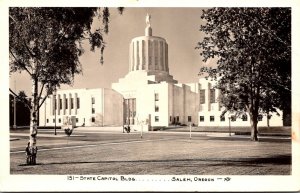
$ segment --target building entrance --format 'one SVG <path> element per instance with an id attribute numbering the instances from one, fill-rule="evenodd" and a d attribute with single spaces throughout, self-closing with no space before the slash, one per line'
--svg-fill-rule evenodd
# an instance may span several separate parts
<path id="1" fill-rule="evenodd" d="M 136 98 L 130 98 L 128 99 L 124 99 L 124 112 L 123 110 L 124 116 L 124 121 L 125 125 L 133 125 L 135 124 L 136 112 Z"/>

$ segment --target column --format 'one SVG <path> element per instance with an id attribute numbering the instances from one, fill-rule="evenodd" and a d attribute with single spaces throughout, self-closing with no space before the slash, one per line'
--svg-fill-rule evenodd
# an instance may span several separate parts
<path id="1" fill-rule="evenodd" d="M 148 70 L 153 70 L 153 59 L 152 54 L 153 56 L 152 52 L 153 48 L 153 44 L 150 39 L 149 41 L 148 39 Z"/>
<path id="2" fill-rule="evenodd" d="M 134 65 L 133 69 L 136 70 L 138 69 L 139 63 L 139 54 L 138 49 L 139 51 L 139 46 L 137 41 L 135 41 L 134 44 L 134 57 L 135 57 L 134 61 Z"/>
<path id="3" fill-rule="evenodd" d="M 142 40 L 141 50 L 141 54 L 142 62 L 141 60 L 142 65 L 141 63 L 142 67 L 141 69 L 143 70 L 147 69 L 145 67 L 146 63 L 145 59 L 146 61 L 145 57 L 146 59 L 145 54 L 145 40 Z"/>
<path id="4" fill-rule="evenodd" d="M 133 62 L 133 58 L 132 60 L 133 56 L 132 49 L 133 43 L 131 42 L 129 46 L 129 72 L 132 71 L 132 67 L 133 63 L 132 65 Z"/>
<path id="5" fill-rule="evenodd" d="M 168 45 L 169 44 L 165 43 L 165 61 L 166 71 L 169 72 L 168 61 Z"/>
<path id="6" fill-rule="evenodd" d="M 149 40 L 145 41 L 145 66 L 146 70 L 149 70 Z"/>
<path id="7" fill-rule="evenodd" d="M 154 40 L 154 55 L 153 53 L 154 57 L 154 64 L 155 68 L 153 69 L 158 70 L 159 70 L 158 61 L 158 41 L 156 40 Z"/>
<path id="8" fill-rule="evenodd" d="M 162 70 L 165 71 L 166 71 L 165 60 L 165 42 L 162 41 L 161 44 L 161 56 Z"/>
<path id="9" fill-rule="evenodd" d="M 131 71 L 133 71 L 135 68 L 135 58 L 136 60 L 135 51 L 135 44 L 136 43 L 132 42 L 132 49 L 131 47 L 132 51 L 131 49 L 132 53 L 131 51 L 132 55 L 131 67 Z"/>

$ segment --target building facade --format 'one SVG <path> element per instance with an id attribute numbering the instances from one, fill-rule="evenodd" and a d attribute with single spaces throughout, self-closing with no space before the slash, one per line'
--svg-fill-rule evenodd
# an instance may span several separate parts
<path id="1" fill-rule="evenodd" d="M 223 111 L 225 110 L 221 105 L 218 99 L 220 95 L 220 90 L 214 88 L 216 81 L 211 81 L 204 78 L 199 79 L 199 84 L 196 84 L 195 88 L 199 93 L 199 98 L 198 105 L 199 103 L 198 122 L 198 126 L 228 126 L 229 124 L 232 126 L 250 126 L 250 117 L 248 113 L 241 115 L 238 117 L 230 113 L 226 113 L 222 116 Z M 282 113 L 283 112 L 279 111 L 280 117 L 274 113 L 270 114 L 272 119 L 269 119 L 269 126 L 283 126 Z M 267 117 L 259 114 L 258 122 L 258 126 L 267 126 L 268 122 Z"/>
<path id="2" fill-rule="evenodd" d="M 117 82 L 112 84 L 112 89 L 86 89 L 62 90 L 58 91 L 56 96 L 51 96 L 46 101 L 40 111 L 40 125 L 51 126 L 58 125 L 62 125 L 65 117 L 71 117 L 75 118 L 77 126 L 98 126 L 129 125 L 135 130 L 149 130 L 154 127 L 165 127 L 173 125 L 186 125 L 191 124 L 201 126 L 228 126 L 229 116 L 232 126 L 250 126 L 250 120 L 248 115 L 238 118 L 228 114 L 222 115 L 223 110 L 218 100 L 220 94 L 219 90 L 214 89 L 215 82 L 209 81 L 204 78 L 199 79 L 199 82 L 187 84 L 181 84 L 169 74 L 168 45 L 166 40 L 162 37 L 152 36 L 152 28 L 148 20 L 144 36 L 133 38 L 129 46 L 129 72 Z M 269 122 L 271 126 L 282 126 L 282 116 L 273 115 Z M 267 126 L 267 120 L 264 115 L 258 122 L 258 126 Z"/>
<path id="3" fill-rule="evenodd" d="M 100 88 L 95 89 L 83 89 L 61 90 L 57 91 L 56 95 L 50 95 L 45 101 L 43 105 L 40 109 L 40 126 L 62 126 L 65 120 L 69 118 L 74 118 L 76 122 L 76 126 L 115 126 L 123 124 L 123 109 L 122 96 L 117 92 L 110 89 Z"/>

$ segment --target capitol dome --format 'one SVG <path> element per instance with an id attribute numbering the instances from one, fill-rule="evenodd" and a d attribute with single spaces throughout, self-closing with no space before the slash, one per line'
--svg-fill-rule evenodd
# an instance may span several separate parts
<path id="1" fill-rule="evenodd" d="M 146 20 L 145 36 L 136 37 L 131 40 L 129 51 L 129 73 L 140 72 L 145 72 L 149 75 L 156 75 L 156 81 L 160 82 L 163 81 L 177 83 L 169 73 L 168 58 L 168 45 L 165 39 L 161 37 L 152 36 L 152 30 L 150 22 L 150 17 L 151 16 L 147 15 Z"/>

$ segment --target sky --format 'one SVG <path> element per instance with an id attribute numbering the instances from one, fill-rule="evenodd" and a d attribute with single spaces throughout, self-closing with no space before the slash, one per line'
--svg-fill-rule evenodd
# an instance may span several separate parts
<path id="1" fill-rule="evenodd" d="M 74 82 L 72 86 L 64 85 L 60 89 L 85 88 L 100 88 L 98 87 L 111 88 L 112 83 L 118 82 L 118 79 L 122 78 L 128 73 L 129 65 L 129 45 L 132 39 L 139 36 L 144 36 L 145 25 L 145 18 L 148 12 L 151 16 L 152 35 L 165 38 L 168 44 L 169 58 L 169 72 L 180 83 L 186 83 L 197 82 L 199 78 L 198 73 L 202 63 L 199 50 L 195 49 L 197 42 L 201 41 L 203 33 L 199 31 L 200 26 L 203 22 L 200 17 L 202 12 L 201 8 L 146 8 L 126 8 L 121 16 L 115 8 L 110 8 L 111 14 L 108 35 L 103 36 L 107 45 L 104 52 L 104 64 L 100 65 L 100 50 L 95 50 L 94 52 L 90 51 L 88 43 L 84 43 L 85 53 L 79 58 L 84 72 L 75 76 Z M 13 73 L 9 79 L 10 89 L 17 91 L 24 90 L 28 97 L 31 93 L 31 84 L 29 76 L 25 73 Z M 98 26 L 100 22 L 96 20 L 93 26 Z"/>

